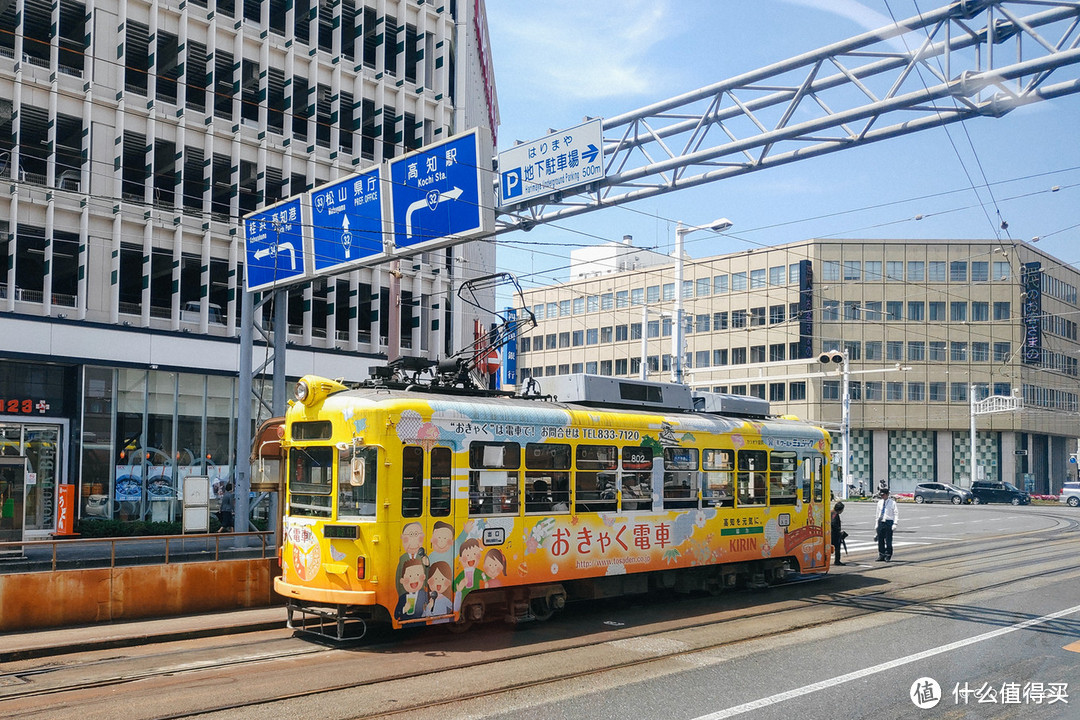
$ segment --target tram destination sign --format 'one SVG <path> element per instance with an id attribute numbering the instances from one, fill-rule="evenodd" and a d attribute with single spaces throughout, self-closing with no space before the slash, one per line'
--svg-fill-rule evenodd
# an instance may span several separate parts
<path id="1" fill-rule="evenodd" d="M 509 149 L 498 154 L 499 184 L 499 207 L 505 208 L 540 197 L 600 180 L 604 177 L 603 158 L 602 119 L 596 118 L 582 124 Z"/>

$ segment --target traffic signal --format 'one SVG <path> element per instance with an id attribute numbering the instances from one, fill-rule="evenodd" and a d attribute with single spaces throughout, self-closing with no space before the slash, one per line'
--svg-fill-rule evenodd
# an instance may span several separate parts
<path id="1" fill-rule="evenodd" d="M 818 359 L 823 364 L 833 363 L 840 364 L 844 363 L 844 355 L 840 351 L 832 350 L 820 354 Z"/>

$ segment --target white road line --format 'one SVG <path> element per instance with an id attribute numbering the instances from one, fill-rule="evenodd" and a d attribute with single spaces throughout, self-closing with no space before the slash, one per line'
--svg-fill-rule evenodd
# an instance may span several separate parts
<path id="1" fill-rule="evenodd" d="M 773 705 L 868 676 L 876 674 L 931 657 L 1053 620 L 1062 617 L 1080 612 L 1080 604 L 1067 609 L 951 643 L 893 660 L 868 668 L 849 673 L 740 705 L 698 717 L 696 720 L 721 720 Z"/>

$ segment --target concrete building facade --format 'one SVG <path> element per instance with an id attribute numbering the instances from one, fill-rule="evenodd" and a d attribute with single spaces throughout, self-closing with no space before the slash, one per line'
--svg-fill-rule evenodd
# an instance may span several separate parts
<path id="1" fill-rule="evenodd" d="M 954 240 L 817 240 L 683 261 L 683 284 L 675 287 L 676 265 L 670 257 L 665 264 L 634 270 L 612 264 L 606 272 L 572 273 L 568 283 L 529 290 L 525 302 L 537 316 L 539 326 L 520 339 L 516 352 L 520 381 L 581 372 L 670 381 L 676 293 L 684 315 L 683 379 L 695 388 L 756 396 L 769 400 L 774 414 L 793 414 L 836 430 L 835 462 L 839 471 L 843 392 L 842 365 L 821 365 L 819 355 L 834 350 L 848 357 L 850 424 L 849 479 L 868 488 L 885 481 L 899 492 L 924 479 L 970 485 L 972 472 L 970 426 L 973 402 L 995 395 L 1023 397 L 1024 411 L 976 415 L 976 477 L 1005 480 L 1039 493 L 1056 492 L 1077 467 L 1069 462 L 1080 433 L 1077 318 L 1080 272 L 1026 243 Z"/>
<path id="2" fill-rule="evenodd" d="M 497 129 L 498 109 L 482 0 L 429 3 L 400 0 L 193 0 L 186 3 L 14 0 L 0 5 L 0 334 L 0 457 L 20 458 L 3 471 L 3 539 L 45 536 L 56 530 L 59 513 L 151 520 L 177 519 L 179 489 L 186 474 L 209 474 L 219 484 L 228 480 L 238 449 L 236 427 L 239 322 L 244 262 L 243 215 L 477 125 Z M 494 270 L 494 244 L 476 242 L 402 263 L 401 327 L 389 327 L 389 277 L 386 268 L 364 269 L 294 287 L 288 291 L 289 371 L 364 380 L 370 365 L 381 364 L 395 335 L 404 355 L 443 357 L 473 340 L 474 317 L 455 307 L 451 294 L 460 278 Z M 74 507 L 57 505 L 64 486 L 75 486 Z"/>

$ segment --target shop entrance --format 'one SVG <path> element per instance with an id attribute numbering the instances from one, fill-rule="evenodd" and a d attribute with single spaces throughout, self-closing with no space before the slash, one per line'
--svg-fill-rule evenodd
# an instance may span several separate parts
<path id="1" fill-rule="evenodd" d="M 0 422 L 0 471 L 4 472 L 0 484 L 0 493 L 4 493 L 4 501 L 0 508 L 0 534 L 5 535 L 4 539 L 17 541 L 46 537 L 55 531 L 58 484 L 63 475 L 64 449 L 67 427 L 63 424 Z"/>

